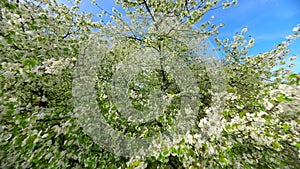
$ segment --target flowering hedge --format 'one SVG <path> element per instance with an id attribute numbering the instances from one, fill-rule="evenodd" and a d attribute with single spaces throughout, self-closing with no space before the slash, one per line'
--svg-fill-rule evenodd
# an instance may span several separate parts
<path id="1" fill-rule="evenodd" d="M 247 27 L 230 39 L 218 39 L 218 29 L 224 25 L 215 25 L 210 21 L 205 22 L 201 19 L 206 12 L 220 5 L 226 8 L 237 3 L 236 1 L 183 1 L 169 2 L 119 0 L 115 2 L 122 6 L 131 23 L 123 19 L 123 13 L 115 10 L 111 13 L 103 10 L 97 3 L 93 1 L 103 13 L 98 22 L 94 22 L 92 13 L 79 12 L 80 1 L 73 2 L 73 7 L 69 8 L 54 1 L 28 1 L 0 0 L 0 52 L 0 87 L 0 168 L 7 168 L 214 168 L 297 168 L 300 164 L 300 135 L 299 104 L 300 96 L 299 77 L 286 68 L 285 61 L 289 55 L 288 45 L 299 35 L 300 25 L 293 29 L 294 34 L 289 36 L 273 50 L 254 56 L 247 55 L 248 49 L 254 45 L 254 38 L 246 38 Z M 129 137 L 148 138 L 172 128 L 180 108 L 179 104 L 182 97 L 178 84 L 172 75 L 164 75 L 167 71 L 156 70 L 140 74 L 140 79 L 149 82 L 149 88 L 141 87 L 129 84 L 131 100 L 140 111 L 144 111 L 140 106 L 147 103 L 147 94 L 157 88 L 162 90 L 164 102 L 168 102 L 169 107 L 163 110 L 163 114 L 153 121 L 136 125 L 130 119 L 122 118 L 107 93 L 115 72 L 134 52 L 145 48 L 154 53 L 162 49 L 169 50 L 168 54 L 186 59 L 188 69 L 194 73 L 199 93 L 197 93 L 197 113 L 192 109 L 185 109 L 186 113 L 197 114 L 194 127 L 185 133 L 167 140 L 155 139 L 147 149 L 151 150 L 150 156 L 145 155 L 146 149 L 139 149 L 134 156 L 118 156 L 115 152 L 100 145 L 86 132 L 86 128 L 81 125 L 75 110 L 72 90 L 76 69 L 88 55 L 93 55 L 101 57 L 96 78 L 97 100 L 99 108 L 106 122 Z M 207 55 L 201 52 L 207 47 L 201 40 L 212 37 L 225 59 L 222 64 L 224 76 L 218 79 L 227 83 L 217 95 L 210 77 L 215 76 L 204 63 L 193 56 Z M 193 25 L 200 22 L 201 29 L 194 30 Z M 196 37 L 195 41 L 189 41 L 192 33 Z M 108 15 L 113 21 L 103 21 Z M 213 106 L 221 100 L 222 106 Z M 293 62 L 295 56 L 288 58 Z M 186 28 L 190 34 L 184 33 Z M 91 36 L 98 38 L 91 40 Z"/>

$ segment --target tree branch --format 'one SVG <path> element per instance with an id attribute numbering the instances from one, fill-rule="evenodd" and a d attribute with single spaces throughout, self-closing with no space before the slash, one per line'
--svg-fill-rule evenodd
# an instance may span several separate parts
<path id="1" fill-rule="evenodd" d="M 151 11 L 146 1 L 147 0 L 143 0 L 143 2 L 145 5 L 146 9 L 154 22 L 155 22 L 155 19 L 151 12 Z"/>

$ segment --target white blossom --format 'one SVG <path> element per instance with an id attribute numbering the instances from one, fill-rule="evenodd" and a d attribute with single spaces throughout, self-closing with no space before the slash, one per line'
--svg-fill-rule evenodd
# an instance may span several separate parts
<path id="1" fill-rule="evenodd" d="M 242 33 L 246 33 L 248 29 L 246 28 L 248 27 L 244 27 L 241 32 Z"/>
<path id="2" fill-rule="evenodd" d="M 12 102 L 17 102 L 17 98 L 12 97 L 14 98 L 9 98 L 9 101 Z"/>
<path id="3" fill-rule="evenodd" d="M 295 32 L 296 32 L 300 31 L 300 26 L 296 26 L 298 27 L 294 27 L 293 30 Z"/>

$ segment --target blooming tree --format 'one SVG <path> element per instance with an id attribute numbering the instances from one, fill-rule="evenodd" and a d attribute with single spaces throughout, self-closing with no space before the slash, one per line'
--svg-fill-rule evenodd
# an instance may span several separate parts
<path id="1" fill-rule="evenodd" d="M 243 29 L 231 39 L 218 39 L 218 29 L 224 25 L 216 25 L 209 21 L 204 21 L 203 16 L 209 11 L 221 7 L 226 8 L 236 4 L 236 1 L 202 0 L 163 1 L 145 0 L 117 0 L 116 4 L 121 5 L 124 11 L 105 11 L 94 1 L 100 12 L 99 21 L 95 22 L 93 14 L 80 12 L 79 7 L 80 1 L 76 0 L 71 8 L 53 1 L 45 0 L 35 1 L 1 0 L 0 5 L 0 49 L 1 53 L 0 60 L 0 116 L 0 168 L 68 168 L 241 168 L 296 168 L 300 165 L 299 110 L 300 89 L 298 77 L 284 66 L 290 51 L 286 48 L 299 35 L 300 25 L 293 29 L 294 33 L 272 50 L 255 56 L 250 56 L 246 53 L 254 44 L 254 38 L 246 38 L 247 28 Z M 208 38 L 214 39 L 220 53 L 224 55 L 224 63 L 211 56 L 215 53 L 209 49 Z M 88 109 L 95 103 L 87 96 L 90 91 L 95 101 L 96 109 Z M 110 136 L 112 129 L 118 132 L 118 137 Z M 129 144 L 127 137 L 132 138 L 136 145 Z M 110 127 L 103 127 L 98 118 Z M 293 55 L 290 60 L 295 60 Z M 108 22 L 107 16 L 111 18 Z"/>

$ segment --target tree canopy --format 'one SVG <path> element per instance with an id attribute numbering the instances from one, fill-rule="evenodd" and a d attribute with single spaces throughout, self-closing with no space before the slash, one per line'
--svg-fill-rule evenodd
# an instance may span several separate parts
<path id="1" fill-rule="evenodd" d="M 300 133 L 299 106 L 300 96 L 299 77 L 286 67 L 286 59 L 295 60 L 294 56 L 290 57 L 288 45 L 299 36 L 300 24 L 293 29 L 294 33 L 272 50 L 253 56 L 248 55 L 248 49 L 254 45 L 254 38 L 247 35 L 247 27 L 242 30 L 231 38 L 220 39 L 218 31 L 224 24 L 217 25 L 211 20 L 203 20 L 205 14 L 211 10 L 221 10 L 237 4 L 237 1 L 219 0 L 179 0 L 175 1 L 163 0 L 115 0 L 116 4 L 122 7 L 123 11 L 116 10 L 106 11 L 93 0 L 92 3 L 100 10 L 97 17 L 90 13 L 79 11 L 80 0 L 70 1 L 74 6 L 69 7 L 54 0 L 0 0 L 0 64 L 0 168 L 7 168 L 243 168 L 297 168 L 300 164 Z M 214 40 L 216 48 L 212 47 L 210 40 Z M 222 54 L 223 58 L 219 58 L 217 54 Z"/>

